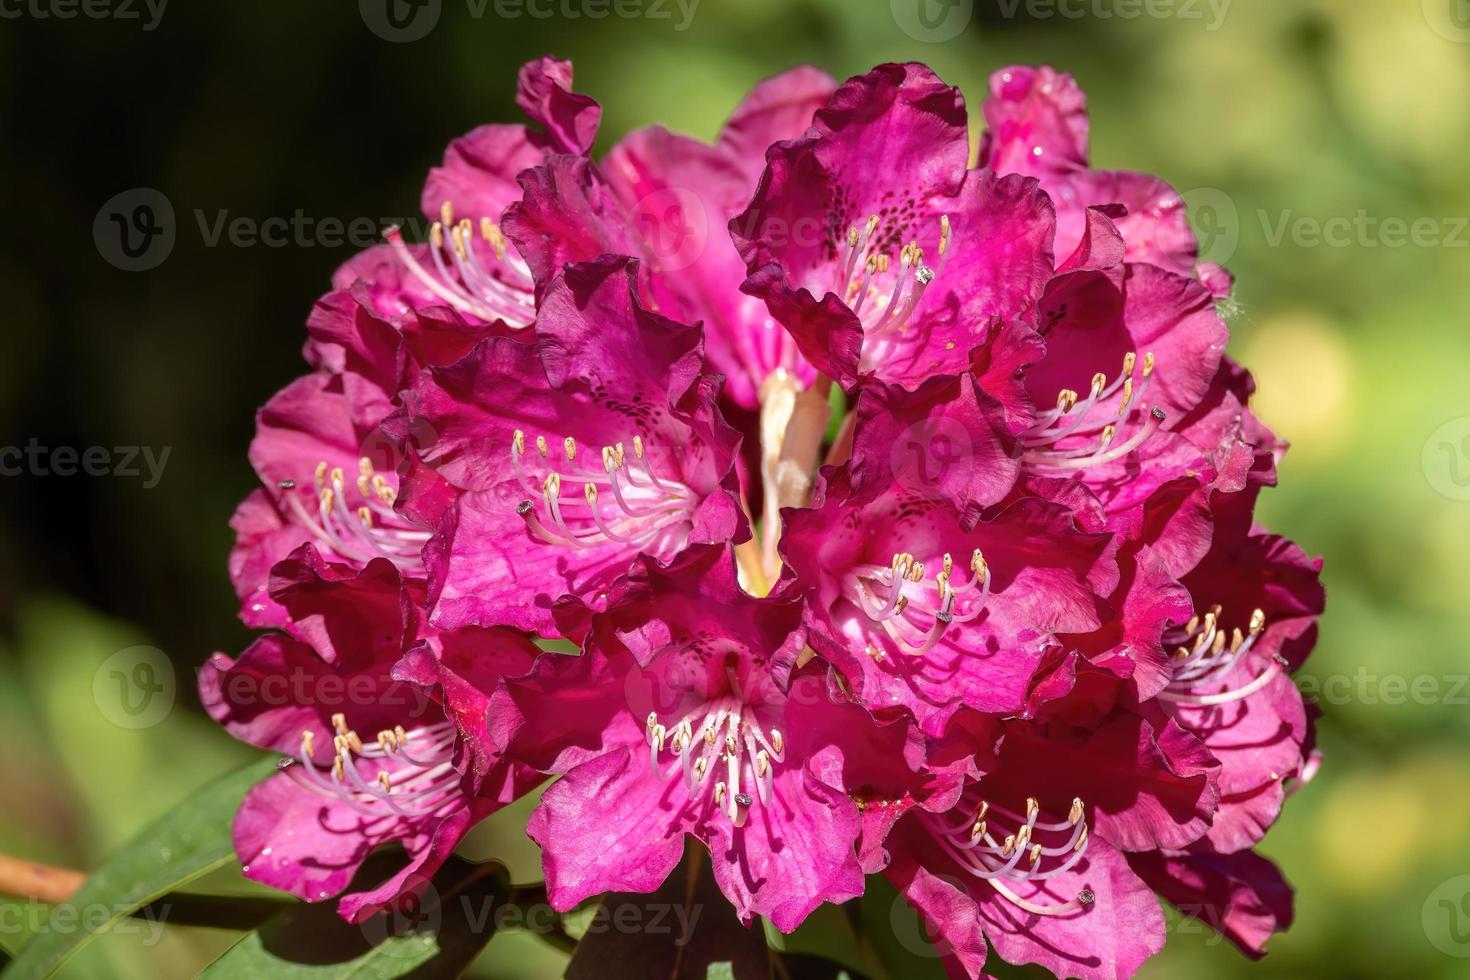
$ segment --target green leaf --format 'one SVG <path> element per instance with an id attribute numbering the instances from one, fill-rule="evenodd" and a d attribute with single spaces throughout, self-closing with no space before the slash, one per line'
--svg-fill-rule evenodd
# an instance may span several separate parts
<path id="1" fill-rule="evenodd" d="M 671 980 L 711 980 L 722 977 L 737 980 L 768 980 L 772 973 L 770 954 L 761 928 L 744 926 L 714 880 L 707 854 L 701 846 L 690 843 L 683 862 L 654 894 L 610 894 L 605 896 L 565 972 L 565 980 L 600 980 L 656 977 Z"/>
<path id="2" fill-rule="evenodd" d="M 85 884 L 68 902 L 51 910 L 47 922 L 62 914 L 73 923 L 66 928 L 45 928 L 25 944 L 0 976 L 0 980 L 38 980 L 51 974 L 100 932 L 146 904 L 205 873 L 235 860 L 230 831 L 233 817 L 248 789 L 275 771 L 275 758 L 260 760 L 208 784 L 132 840 L 89 876 Z"/>
<path id="3" fill-rule="evenodd" d="M 200 975 L 211 980 L 253 980 L 258 977 L 311 978 L 351 977 L 360 980 L 409 976 L 436 977 L 460 975 L 492 937 L 510 893 L 509 876 L 499 863 L 476 865 L 452 858 L 433 880 L 423 896 L 402 913 L 378 915 L 356 926 L 338 916 L 335 902 L 292 905 L 240 940 Z M 375 885 L 402 866 L 402 853 L 387 853 L 370 860 L 359 874 L 357 888 Z"/>

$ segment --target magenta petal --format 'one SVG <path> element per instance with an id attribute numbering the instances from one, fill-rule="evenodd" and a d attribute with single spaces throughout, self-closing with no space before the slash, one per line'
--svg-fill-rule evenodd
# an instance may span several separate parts
<path id="1" fill-rule="evenodd" d="M 541 846 L 549 900 L 554 908 L 564 912 L 588 897 L 608 891 L 654 892 L 683 858 L 687 797 L 678 781 L 664 783 L 650 770 L 645 750 L 626 748 L 594 758 L 578 766 L 548 789 L 527 825 L 527 833 Z"/>
<path id="2" fill-rule="evenodd" d="M 542 163 L 545 154 L 522 125 L 491 124 L 479 127 L 451 142 L 445 152 L 443 163 L 429 172 L 421 197 L 423 213 L 437 220 L 445 203 L 451 204 L 454 219 L 469 218 L 477 222 L 483 216 L 498 223 L 505 208 L 520 197 L 520 187 L 515 178 L 521 171 Z"/>
<path id="3" fill-rule="evenodd" d="M 311 901 L 321 901 L 340 893 L 348 886 L 360 865 L 377 846 L 394 841 L 402 843 L 412 856 L 429 848 L 441 820 L 431 818 L 367 817 L 341 802 L 308 791 L 282 772 L 251 789 L 235 819 L 233 833 L 235 849 L 247 877 Z"/>
<path id="4" fill-rule="evenodd" d="M 782 932 L 793 932 L 810 913 L 825 902 L 842 903 L 863 893 L 863 876 L 853 848 L 860 828 L 856 808 L 841 790 L 822 781 L 809 770 L 786 765 L 775 775 L 771 800 L 753 811 L 745 826 L 737 829 L 720 819 L 700 828 L 712 855 L 715 877 L 745 923 L 758 914 L 765 916 Z"/>
<path id="5" fill-rule="evenodd" d="M 915 860 L 906 849 L 900 848 L 884 873 L 909 903 L 919 912 L 941 955 L 953 957 L 971 980 L 983 977 L 988 950 L 976 903 L 959 882 L 939 876 Z"/>
<path id="6" fill-rule="evenodd" d="M 1066 174 L 1087 167 L 1089 156 L 1089 122 L 1086 110 L 1086 97 L 1071 76 L 1046 67 L 1013 66 L 991 73 L 990 92 L 982 108 L 987 127 L 981 150 L 981 163 L 1001 173 L 1041 174 Z"/>
<path id="7" fill-rule="evenodd" d="M 573 73 L 571 62 L 544 57 L 525 64 L 519 71 L 516 100 L 527 116 L 545 128 L 545 141 L 550 151 L 566 153 L 586 153 L 594 142 L 601 116 L 601 108 L 593 98 L 572 91 Z"/>
<path id="8" fill-rule="evenodd" d="M 1264 946 L 1274 933 L 1286 930 L 1293 921 L 1293 893 L 1275 865 L 1251 851 L 1227 855 L 1189 852 L 1176 854 L 1144 853 L 1129 856 L 1130 865 L 1152 888 L 1187 915 L 1199 919 L 1222 934 L 1253 960 L 1265 954 Z"/>
<path id="9" fill-rule="evenodd" d="M 997 894 L 978 903 L 982 925 L 999 957 L 1013 964 L 1034 963 L 1060 975 L 1091 980 L 1120 980 L 1133 976 L 1145 961 L 1165 946 L 1165 919 L 1154 894 L 1129 867 L 1125 857 L 1103 840 L 1091 841 L 1084 860 L 1071 872 L 1052 879 L 1034 893 L 1017 889 L 1023 899 L 1053 903 L 1071 898 L 1084 887 L 1092 892 L 1095 900 L 1084 911 L 1060 916 L 1037 916 L 1018 909 Z M 972 887 L 972 894 L 990 887 L 981 881 Z"/>
<path id="10" fill-rule="evenodd" d="M 716 145 L 744 174 L 748 187 L 753 190 L 764 169 L 767 149 L 776 142 L 799 137 L 812 125 L 814 113 L 829 100 L 836 88 L 836 83 L 827 73 L 810 66 L 799 66 L 758 83 L 735 110 L 721 131 Z"/>

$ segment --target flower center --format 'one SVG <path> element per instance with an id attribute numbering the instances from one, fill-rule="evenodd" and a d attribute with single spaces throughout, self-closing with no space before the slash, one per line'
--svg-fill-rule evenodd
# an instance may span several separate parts
<path id="1" fill-rule="evenodd" d="M 333 714 L 333 758 L 329 767 L 318 766 L 313 755 L 315 736 L 311 730 L 303 731 L 298 755 L 285 769 L 301 786 L 340 801 L 366 816 L 428 816 L 460 801 L 459 773 L 452 764 L 456 734 L 454 726 L 448 721 L 408 731 L 401 726 L 378 732 L 375 743 L 365 743 L 346 723 L 344 714 Z M 362 769 L 375 774 L 371 782 L 363 776 Z"/>
<path id="2" fill-rule="evenodd" d="M 657 711 L 649 713 L 646 730 L 651 769 L 665 781 L 681 774 L 692 800 L 712 792 L 714 802 L 736 828 L 744 825 L 748 811 L 757 801 L 766 806 L 773 792 L 774 767 L 784 760 L 784 738 L 777 728 L 765 729 L 758 718 L 756 707 L 747 703 L 737 688 L 735 693 L 705 701 L 669 727 L 660 722 Z M 660 759 L 665 753 L 673 759 Z"/>
<path id="3" fill-rule="evenodd" d="M 929 584 L 924 581 L 926 566 L 909 553 L 896 553 L 889 566 L 859 565 L 850 570 L 844 585 L 843 596 L 858 606 L 872 623 L 880 627 L 900 652 L 917 656 L 930 651 L 952 624 L 972 621 L 982 614 L 989 600 L 991 581 L 987 565 L 980 550 L 974 549 L 969 563 L 970 575 L 957 582 L 953 579 L 954 563 L 950 553 L 942 554 L 940 569 Z M 881 661 L 886 654 L 870 645 L 867 653 Z"/>
<path id="4" fill-rule="evenodd" d="M 1221 606 L 1216 605 L 1202 617 L 1196 615 L 1184 627 L 1165 634 L 1165 644 L 1178 646 L 1175 654 L 1173 679 L 1159 697 L 1172 703 L 1195 706 L 1221 705 L 1241 700 L 1262 689 L 1289 664 L 1282 657 L 1273 657 L 1249 680 L 1233 689 L 1223 685 L 1237 666 L 1244 663 L 1254 670 L 1260 658 L 1251 657 L 1252 648 L 1265 626 L 1265 615 L 1259 608 L 1253 611 L 1245 634 L 1238 627 L 1228 634 L 1220 625 Z M 1205 693 L 1208 689 L 1218 687 L 1222 689 Z"/>
<path id="5" fill-rule="evenodd" d="M 910 320 L 924 293 L 945 263 L 952 231 L 948 215 L 941 217 L 937 268 L 923 264 L 924 252 L 915 239 L 901 247 L 895 264 L 886 245 L 878 241 L 879 217 L 873 214 L 862 228 L 853 226 L 848 229 L 845 248 L 840 250 L 835 265 L 832 289 L 849 307 L 862 323 L 866 341 L 864 362 L 881 360 L 888 348 L 909 339 L 906 335 Z M 892 240 L 887 230 L 882 237 Z"/>
<path id="6" fill-rule="evenodd" d="M 524 261 L 514 254 L 499 227 L 487 217 L 481 217 L 478 228 L 468 218 L 455 222 L 452 204 L 446 201 L 441 207 L 441 220 L 431 225 L 429 254 L 434 268 L 429 270 L 409 251 L 397 226 L 390 227 L 383 233 L 396 256 L 427 289 L 456 309 L 485 321 L 502 320 L 512 327 L 523 328 L 534 322 L 533 278 Z"/>
<path id="7" fill-rule="evenodd" d="M 1138 383 L 1133 379 L 1137 358 L 1133 351 L 1124 356 L 1122 373 L 1110 383 L 1101 371 L 1093 376 L 1088 395 L 1079 401 L 1079 393 L 1068 388 L 1059 392 L 1056 407 L 1038 415 L 1036 422 L 1019 437 L 1022 464 L 1031 473 L 1044 476 L 1060 476 L 1115 461 L 1128 455 L 1150 438 L 1165 420 L 1165 414 L 1158 407 L 1148 410 L 1144 400 L 1153 374 L 1155 361 L 1152 353 L 1144 353 Z M 1099 408 L 1116 395 L 1121 395 L 1116 413 Z M 1060 448 L 1064 440 L 1068 441 L 1068 448 Z M 1120 431 L 1126 434 L 1119 442 Z"/>
<path id="8" fill-rule="evenodd" d="M 316 505 L 314 513 L 306 506 L 293 480 L 280 481 L 279 487 L 287 492 L 287 503 L 296 519 L 339 556 L 364 564 L 378 557 L 388 558 L 401 570 L 421 573 L 423 569 L 421 552 L 431 533 L 407 522 L 392 508 L 396 493 L 383 475 L 375 473 L 371 461 L 364 457 L 359 460 L 359 475 L 350 488 L 356 491 L 357 503 L 349 502 L 349 486 L 340 467 L 329 467 L 325 461 L 318 463 L 314 474 Z"/>
<path id="9" fill-rule="evenodd" d="M 954 808 L 944 815 L 924 815 L 930 832 L 966 873 L 989 883 L 1000 894 L 1022 910 L 1038 915 L 1057 916 L 1080 910 L 1092 904 L 1095 898 L 1093 891 L 1084 887 L 1072 901 L 1057 905 L 1041 905 L 1023 898 L 1012 889 L 1014 885 L 1039 884 L 1069 871 L 1082 859 L 1088 845 L 1088 828 L 1081 799 L 1074 799 L 1066 821 L 1041 821 L 1038 801 L 1028 798 L 1024 818 L 971 795 L 968 790 Z"/>
<path id="10" fill-rule="evenodd" d="M 643 551 L 672 528 L 688 525 L 697 502 L 693 493 L 679 482 L 658 477 L 641 436 L 633 436 L 631 458 L 621 442 L 600 449 L 600 466 L 590 467 L 577 463 L 578 447 L 572 436 L 561 439 L 562 461 L 554 462 L 551 448 L 545 436 L 535 437 L 536 457 L 528 455 L 526 435 L 518 428 L 512 436 L 511 460 L 519 485 L 533 496 L 520 502 L 518 510 L 533 535 L 548 544 L 585 547 L 617 543 Z M 541 472 L 533 476 L 528 464 L 539 459 Z"/>

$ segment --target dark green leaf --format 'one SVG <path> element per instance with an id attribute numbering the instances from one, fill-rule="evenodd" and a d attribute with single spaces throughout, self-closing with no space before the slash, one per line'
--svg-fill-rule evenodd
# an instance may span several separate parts
<path id="1" fill-rule="evenodd" d="M 338 916 L 335 902 L 293 905 L 263 924 L 232 947 L 200 975 L 211 980 L 254 980 L 259 977 L 310 978 L 352 977 L 358 980 L 405 977 L 458 977 L 492 937 L 510 892 L 508 875 L 500 864 L 474 865 L 452 858 L 434 879 L 424 896 L 403 912 L 376 916 L 355 927 Z M 402 866 L 402 854 L 390 854 L 368 861 L 358 876 L 357 888 L 374 885 Z"/>
<path id="2" fill-rule="evenodd" d="M 72 920 L 88 923 L 89 928 L 72 927 L 43 929 L 21 948 L 4 971 L 2 980 L 38 980 L 51 974 L 99 932 L 157 898 L 211 870 L 235 860 L 231 837 L 232 818 L 247 790 L 274 771 L 275 759 L 261 760 L 210 783 L 133 839 L 90 875 L 81 889 L 63 906 L 50 912 L 51 917 L 63 913 Z"/>
<path id="3" fill-rule="evenodd" d="M 771 973 L 770 953 L 761 928 L 744 926 L 714 880 L 707 854 L 699 845 L 690 843 L 683 863 L 654 894 L 615 893 L 605 897 L 566 970 L 565 980 L 647 980 L 709 980 L 714 977 L 738 980 L 769 980 Z"/>

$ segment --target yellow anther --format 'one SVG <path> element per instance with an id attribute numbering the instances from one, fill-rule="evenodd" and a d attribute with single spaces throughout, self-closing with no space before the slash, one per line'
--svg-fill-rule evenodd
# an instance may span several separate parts
<path id="1" fill-rule="evenodd" d="M 385 792 L 391 792 L 392 788 L 390 776 L 386 771 L 380 771 L 377 776 L 377 782 Z"/>
<path id="2" fill-rule="evenodd" d="M 576 444 L 574 438 L 570 436 L 564 438 L 563 447 L 566 458 L 570 461 L 575 460 L 576 452 Z"/>
<path id="3" fill-rule="evenodd" d="M 441 204 L 440 215 L 443 226 L 448 227 L 454 225 L 454 211 L 452 202 L 446 200 Z"/>
<path id="4" fill-rule="evenodd" d="M 1085 846 L 1088 835 L 1088 827 L 1084 822 L 1078 835 L 1078 839 L 1072 850 L 1079 851 Z"/>
<path id="5" fill-rule="evenodd" d="M 1079 397 L 1076 391 L 1069 389 L 1062 389 L 1059 393 L 1057 401 L 1057 407 L 1063 413 L 1069 412 L 1075 405 Z"/>
<path id="6" fill-rule="evenodd" d="M 331 483 L 334 488 L 343 485 L 345 479 L 345 475 L 343 469 L 339 467 L 334 467 L 331 471 Z"/>
<path id="7" fill-rule="evenodd" d="M 953 567 L 953 561 L 951 553 L 945 553 L 942 557 L 942 573 L 946 578 L 951 574 Z"/>
<path id="8" fill-rule="evenodd" d="M 1081 820 L 1084 812 L 1083 801 L 1079 798 L 1074 798 L 1068 816 L 1069 822 L 1074 825 Z"/>
<path id="9" fill-rule="evenodd" d="M 365 456 L 360 458 L 358 463 L 359 475 L 364 478 L 369 478 L 374 475 L 374 468 L 372 462 L 368 457 Z"/>
<path id="10" fill-rule="evenodd" d="M 1106 386 L 1106 377 L 1101 371 L 1093 375 L 1091 382 L 1091 391 L 1094 397 Z"/>
<path id="11" fill-rule="evenodd" d="M 1119 410 L 1119 417 L 1123 417 L 1128 411 L 1133 395 L 1133 380 L 1129 376 L 1124 382 L 1122 388 L 1122 395 Z"/>
<path id="12" fill-rule="evenodd" d="M 1252 614 L 1249 624 L 1249 630 L 1252 636 L 1259 634 L 1263 630 L 1265 623 L 1265 615 L 1262 609 L 1255 609 Z"/>
<path id="13" fill-rule="evenodd" d="M 635 435 L 632 440 L 633 444 L 634 454 L 637 459 L 643 460 L 645 455 L 645 448 L 641 436 Z M 621 454 L 623 444 L 619 443 L 617 448 Z"/>
<path id="14" fill-rule="evenodd" d="M 550 497 L 560 497 L 560 479 L 559 474 L 552 472 L 546 477 L 543 486 L 544 492 Z"/>
<path id="15" fill-rule="evenodd" d="M 595 505 L 597 501 L 597 488 L 593 483 L 589 482 L 584 485 L 584 495 L 586 500 L 589 505 Z"/>
<path id="16" fill-rule="evenodd" d="M 348 731 L 345 720 L 345 715 L 342 713 L 336 713 L 331 716 L 331 723 L 336 732 L 340 735 L 344 735 Z"/>
<path id="17" fill-rule="evenodd" d="M 524 455 L 526 450 L 525 437 L 524 431 L 518 428 L 513 431 L 513 447 L 518 455 Z"/>
<path id="18" fill-rule="evenodd" d="M 1142 376 L 1146 378 L 1150 376 L 1154 368 L 1155 360 L 1153 353 L 1145 353 L 1143 361 L 1143 367 Z"/>
<path id="19" fill-rule="evenodd" d="M 1030 861 L 1033 871 L 1039 863 L 1042 849 L 1040 844 L 1034 845 L 1031 850 Z"/>
<path id="20" fill-rule="evenodd" d="M 535 443 L 538 453 L 544 458 L 549 458 L 549 447 L 547 441 L 544 436 L 537 435 Z"/>
<path id="21" fill-rule="evenodd" d="M 371 528 L 373 525 L 373 521 L 371 509 L 368 506 L 364 505 L 359 507 L 357 512 L 360 520 L 365 527 Z"/>
<path id="22" fill-rule="evenodd" d="M 432 246 L 436 249 L 442 249 L 443 245 L 443 226 L 438 222 L 434 222 L 430 229 L 430 238 Z"/>
<path id="23" fill-rule="evenodd" d="M 308 730 L 304 730 L 301 736 L 301 748 L 302 754 L 308 758 L 312 757 L 314 742 L 314 732 Z"/>
<path id="24" fill-rule="evenodd" d="M 847 238 L 848 245 L 855 248 L 858 242 L 859 235 L 856 226 L 851 226 L 848 231 Z"/>
<path id="25" fill-rule="evenodd" d="M 875 230 L 879 222 L 879 217 L 875 214 L 870 216 L 866 226 L 865 237 L 870 238 Z"/>
<path id="26" fill-rule="evenodd" d="M 941 257 L 945 254 L 950 243 L 952 230 L 951 224 L 948 214 L 941 216 L 940 222 L 941 226 L 941 233 L 938 248 L 938 252 Z"/>
<path id="27" fill-rule="evenodd" d="M 784 751 L 783 746 L 783 738 L 779 730 L 773 729 L 770 734 L 770 743 L 775 752 L 779 754 Z"/>
<path id="28" fill-rule="evenodd" d="M 321 461 L 317 465 L 314 472 L 315 484 L 319 487 L 324 486 L 327 472 L 328 465 L 325 461 Z"/>
<path id="29" fill-rule="evenodd" d="M 1027 798 L 1026 803 L 1026 814 L 1028 820 L 1034 819 L 1039 811 L 1039 806 L 1038 801 L 1034 798 Z"/>
<path id="30" fill-rule="evenodd" d="M 1122 375 L 1127 377 L 1132 375 L 1136 362 L 1136 352 L 1128 352 L 1124 357 L 1123 362 Z"/>
<path id="31" fill-rule="evenodd" d="M 1103 428 L 1100 444 L 1104 448 L 1111 444 L 1116 434 L 1116 425 L 1110 424 Z"/>

